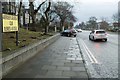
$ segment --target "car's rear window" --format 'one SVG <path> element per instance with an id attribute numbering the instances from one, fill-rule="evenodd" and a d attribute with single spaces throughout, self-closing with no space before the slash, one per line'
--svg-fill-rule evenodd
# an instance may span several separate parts
<path id="1" fill-rule="evenodd" d="M 105 33 L 105 31 L 96 31 L 96 33 Z"/>
<path id="2" fill-rule="evenodd" d="M 70 30 L 66 30 L 63 32 L 70 32 Z"/>

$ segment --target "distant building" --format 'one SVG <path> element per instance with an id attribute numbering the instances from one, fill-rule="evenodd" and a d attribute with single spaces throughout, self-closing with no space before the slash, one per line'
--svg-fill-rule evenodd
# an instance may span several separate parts
<path id="1" fill-rule="evenodd" d="M 32 23 L 32 19 L 30 15 L 29 14 L 29 9 L 25 9 L 25 14 L 24 12 L 25 16 L 25 20 L 24 24 L 27 25 L 27 24 Z"/>
<path id="2" fill-rule="evenodd" d="M 107 30 L 109 27 L 109 23 L 105 21 L 100 21 L 102 22 L 98 22 L 97 29 L 103 29 Z"/>
<path id="3" fill-rule="evenodd" d="M 6 0 L 5 2 L 2 2 L 2 12 L 4 13 L 8 13 L 9 9 L 9 4 Z"/>

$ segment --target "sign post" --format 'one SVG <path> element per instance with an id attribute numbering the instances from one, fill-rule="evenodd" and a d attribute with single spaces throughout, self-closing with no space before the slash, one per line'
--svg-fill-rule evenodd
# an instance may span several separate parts
<path id="1" fill-rule="evenodd" d="M 2 27 L 3 25 L 3 30 L 2 28 L 3 32 L 16 32 L 16 46 L 18 46 L 18 16 L 6 14 L 2 14 L 2 18 L 3 22 L 2 20 L 3 24 Z"/>
<path id="2" fill-rule="evenodd" d="M 18 46 L 18 31 L 16 31 L 16 46 Z"/>
<path id="3" fill-rule="evenodd" d="M 2 52 L 2 24 L 3 26 L 2 19 L 2 2 L 0 0 L 0 52 Z"/>

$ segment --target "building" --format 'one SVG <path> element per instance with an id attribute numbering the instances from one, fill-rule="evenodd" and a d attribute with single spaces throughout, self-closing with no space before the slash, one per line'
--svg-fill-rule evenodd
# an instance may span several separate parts
<path id="1" fill-rule="evenodd" d="M 27 24 L 32 23 L 32 19 L 30 15 L 29 14 L 29 9 L 25 9 L 23 15 L 25 16 L 20 16 L 24 19 L 23 24 L 24 26 L 29 25 Z"/>
<path id="2" fill-rule="evenodd" d="M 109 27 L 109 23 L 105 21 L 101 21 L 103 22 L 100 22 L 100 29 L 102 29 L 107 30 Z"/>
<path id="3" fill-rule="evenodd" d="M 16 14 L 16 6 L 15 1 L 17 0 L 6 0 L 3 2 L 2 3 L 3 8 L 2 9 L 3 13 L 10 14 Z"/>

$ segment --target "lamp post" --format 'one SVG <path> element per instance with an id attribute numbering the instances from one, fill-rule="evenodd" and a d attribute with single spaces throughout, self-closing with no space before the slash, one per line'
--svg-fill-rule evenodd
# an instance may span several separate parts
<path id="1" fill-rule="evenodd" d="M 0 0 L 0 52 L 2 52 L 2 2 Z"/>
<path id="2" fill-rule="evenodd" d="M 120 28 L 120 0 L 118 3 L 118 21 L 119 25 L 118 25 Z"/>

